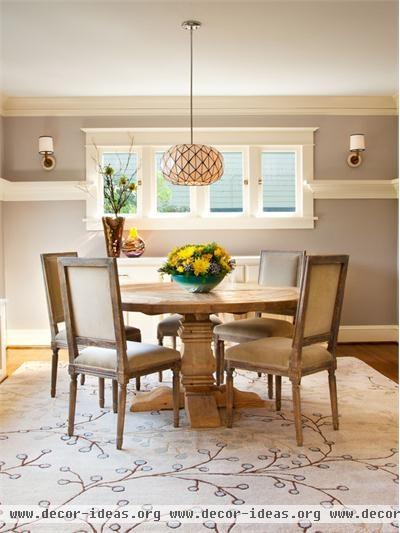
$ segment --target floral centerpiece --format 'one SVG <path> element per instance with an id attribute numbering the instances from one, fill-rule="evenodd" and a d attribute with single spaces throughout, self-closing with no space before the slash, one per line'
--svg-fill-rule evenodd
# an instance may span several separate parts
<path id="1" fill-rule="evenodd" d="M 199 245 L 193 244 L 188 244 L 178 248 L 174 248 L 168 255 L 167 260 L 158 271 L 162 273 L 171 275 L 172 279 L 179 283 L 192 292 L 208 292 L 220 283 L 226 275 L 232 271 L 235 267 L 235 261 L 230 256 L 227 251 L 216 243 L 212 243 Z"/>

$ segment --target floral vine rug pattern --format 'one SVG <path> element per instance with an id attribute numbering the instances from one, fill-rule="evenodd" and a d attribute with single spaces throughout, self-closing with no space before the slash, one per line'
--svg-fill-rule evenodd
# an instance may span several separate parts
<path id="1" fill-rule="evenodd" d="M 282 412 L 275 412 L 272 400 L 264 409 L 249 409 L 236 413 L 233 429 L 190 430 L 183 410 L 180 428 L 172 428 L 172 412 L 126 413 L 123 451 L 115 450 L 116 415 L 112 413 L 110 385 L 106 389 L 106 406 L 102 409 L 98 407 L 97 380 L 88 376 L 85 385 L 79 387 L 76 420 L 76 435 L 70 439 L 66 434 L 69 379 L 65 364 L 60 364 L 57 397 L 51 400 L 49 393 L 50 364 L 37 362 L 26 363 L 0 386 L 1 404 L 0 500 L 4 504 L 76 505 L 199 504 L 297 505 L 374 504 L 396 505 L 398 501 L 397 448 L 397 385 L 360 361 L 350 358 L 339 358 L 337 371 L 340 420 L 340 431 L 332 430 L 327 376 L 325 372 L 304 378 L 302 382 L 302 404 L 304 435 L 304 447 L 295 446 L 290 383 L 284 378 L 282 389 Z M 220 533 L 248 531 L 263 532 L 278 532 L 397 531 L 397 525 L 312 525 L 306 521 L 290 525 L 264 525 L 216 524 L 210 520 L 202 524 L 185 525 L 175 522 L 153 526 L 145 521 L 127 525 L 105 520 L 101 526 L 85 522 L 57 526 L 57 531 L 80 532 L 182 531 L 187 532 L 213 531 Z M 240 372 L 234 380 L 238 388 L 252 390 L 266 397 L 266 380 L 253 373 Z M 12 524 L 0 524 L 0 533 L 7 531 L 28 532 L 55 531 L 54 526 L 19 521 Z M 150 389 L 158 384 L 156 374 L 143 379 L 142 389 Z M 128 403 L 135 391 L 132 381 Z"/>

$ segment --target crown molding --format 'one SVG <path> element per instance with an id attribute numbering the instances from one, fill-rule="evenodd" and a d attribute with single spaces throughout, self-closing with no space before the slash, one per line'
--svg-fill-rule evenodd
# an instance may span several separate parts
<path id="1" fill-rule="evenodd" d="M 196 116 L 287 115 L 398 115 L 398 109 L 395 97 L 391 96 L 202 96 L 193 98 Z M 185 96 L 161 96 L 79 97 L 9 97 L 4 99 L 2 115 L 9 117 L 60 116 L 187 116 L 189 112 L 189 98 Z"/>

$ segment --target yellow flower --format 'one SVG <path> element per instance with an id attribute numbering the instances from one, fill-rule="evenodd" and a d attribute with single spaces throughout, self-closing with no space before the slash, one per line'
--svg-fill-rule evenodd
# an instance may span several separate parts
<path id="1" fill-rule="evenodd" d="M 210 263 L 209 259 L 203 258 L 198 258 L 193 261 L 193 269 L 196 276 L 197 276 L 201 274 L 206 273 L 210 265 Z"/>
<path id="2" fill-rule="evenodd" d="M 190 258 L 196 250 L 196 247 L 194 246 L 188 246 L 177 252 L 177 254 L 178 258 L 184 260 Z"/>
<path id="3" fill-rule="evenodd" d="M 180 266 L 179 265 L 176 270 L 181 273 L 184 272 L 184 267 Z"/>

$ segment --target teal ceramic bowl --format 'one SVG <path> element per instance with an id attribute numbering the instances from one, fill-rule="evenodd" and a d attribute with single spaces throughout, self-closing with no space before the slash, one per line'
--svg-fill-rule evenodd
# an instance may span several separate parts
<path id="1" fill-rule="evenodd" d="M 192 274 L 180 274 L 178 275 L 173 275 L 171 276 L 174 281 L 190 292 L 197 293 L 208 293 L 218 285 L 224 278 L 226 274 L 203 276 L 196 276 Z"/>

